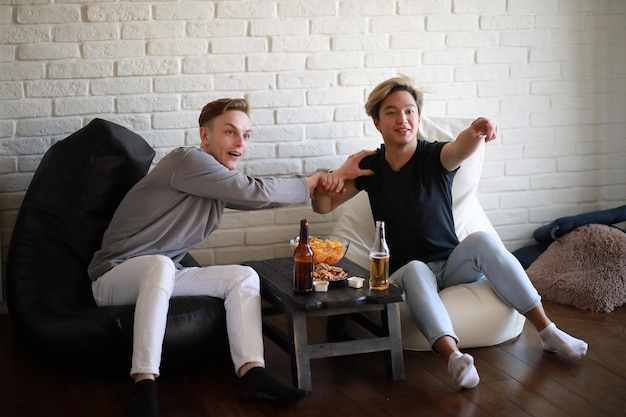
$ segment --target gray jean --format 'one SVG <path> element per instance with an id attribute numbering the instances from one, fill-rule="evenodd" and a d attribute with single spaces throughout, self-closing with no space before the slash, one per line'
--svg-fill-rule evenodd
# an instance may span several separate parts
<path id="1" fill-rule="evenodd" d="M 503 245 L 497 238 L 487 232 L 475 232 L 464 239 L 453 251 L 447 260 L 433 262 L 426 264 L 419 261 L 411 261 L 392 274 L 389 280 L 404 290 L 413 319 L 432 347 L 436 340 L 445 335 L 453 337 L 458 343 L 458 338 L 455 333 L 448 313 L 438 293 L 442 290 L 451 286 L 473 282 L 482 279 L 486 279 L 494 291 L 502 301 L 523 315 L 540 303 L 540 297 L 520 263 Z"/>

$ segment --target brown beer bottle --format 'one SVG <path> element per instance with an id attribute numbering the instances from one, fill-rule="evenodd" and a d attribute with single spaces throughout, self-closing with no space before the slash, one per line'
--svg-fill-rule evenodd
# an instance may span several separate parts
<path id="1" fill-rule="evenodd" d="M 369 286 L 371 290 L 386 290 L 389 286 L 389 265 L 390 253 L 385 236 L 385 225 L 384 221 L 376 221 L 376 232 L 373 244 L 371 248 L 369 257 L 370 261 L 370 273 Z"/>
<path id="2" fill-rule="evenodd" d="M 313 257 L 314 253 L 310 245 L 309 240 L 308 222 L 306 219 L 302 219 L 300 223 L 299 245 L 295 248 L 293 258 L 294 262 L 293 269 L 293 289 L 296 294 L 305 294 L 310 293 L 313 289 Z"/>

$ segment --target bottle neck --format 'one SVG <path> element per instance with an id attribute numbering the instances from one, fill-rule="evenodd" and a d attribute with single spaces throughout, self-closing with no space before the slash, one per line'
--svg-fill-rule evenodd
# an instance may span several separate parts
<path id="1" fill-rule="evenodd" d="M 389 254 L 389 251 L 385 236 L 385 223 L 382 221 L 376 221 L 376 231 L 375 236 L 374 243 L 372 247 L 371 252 L 375 253 L 379 255 L 385 254 Z"/>
<path id="2" fill-rule="evenodd" d="M 304 244 L 308 243 L 308 234 L 309 236 L 308 227 L 308 221 L 304 220 L 302 220 L 300 226 L 300 242 Z"/>

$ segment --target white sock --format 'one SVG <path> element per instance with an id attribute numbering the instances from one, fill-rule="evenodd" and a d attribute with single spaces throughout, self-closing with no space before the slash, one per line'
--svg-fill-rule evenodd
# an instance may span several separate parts
<path id="1" fill-rule="evenodd" d="M 542 342 L 543 349 L 547 351 L 560 353 L 573 360 L 579 359 L 585 355 L 588 348 L 588 344 L 582 340 L 573 337 L 557 328 L 555 324 L 552 323 L 538 333 Z"/>
<path id="2" fill-rule="evenodd" d="M 456 351 L 449 356 L 448 363 L 448 370 L 453 379 L 454 383 L 457 387 L 469 389 L 477 386 L 480 380 L 478 373 L 474 365 L 474 360 L 472 356 Z"/>

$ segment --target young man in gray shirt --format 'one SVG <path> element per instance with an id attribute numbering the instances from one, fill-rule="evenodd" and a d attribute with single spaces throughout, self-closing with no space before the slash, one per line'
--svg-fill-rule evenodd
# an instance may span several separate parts
<path id="1" fill-rule="evenodd" d="M 98 306 L 136 303 L 131 375 L 136 383 L 132 416 L 157 416 L 155 379 L 158 375 L 170 296 L 207 295 L 224 299 L 231 356 L 239 377 L 238 398 L 245 402 L 271 400 L 281 403 L 293 403 L 304 397 L 305 391 L 285 385 L 266 373 L 264 364 L 260 290 L 258 275 L 253 269 L 240 265 L 230 265 L 184 268 L 179 262 L 188 250 L 202 241 L 218 227 L 225 208 L 246 209 L 260 209 L 286 205 L 308 203 L 317 186 L 337 192 L 343 192 L 343 182 L 338 182 L 328 175 L 319 172 L 305 178 L 253 178 L 234 171 L 249 147 L 252 130 L 245 99 L 220 99 L 207 104 L 199 117 L 201 146 L 176 149 L 163 158 L 148 175 L 138 182 L 123 199 L 104 235 L 101 249 L 95 253 L 89 269 L 94 297 Z M 352 157 L 341 169 L 345 178 L 369 174 L 358 168 L 359 158 Z"/>

